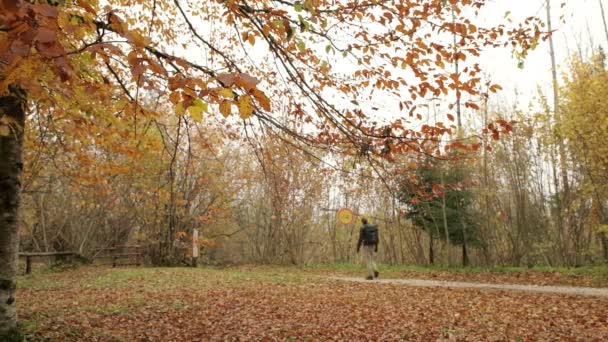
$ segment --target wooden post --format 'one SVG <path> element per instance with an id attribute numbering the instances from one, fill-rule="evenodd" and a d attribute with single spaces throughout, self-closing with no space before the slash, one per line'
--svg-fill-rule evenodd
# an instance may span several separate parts
<path id="1" fill-rule="evenodd" d="M 138 244 L 135 248 L 136 258 L 136 266 L 140 266 L 141 264 L 141 256 L 140 247 Z"/>
<path id="2" fill-rule="evenodd" d="M 32 268 L 32 257 L 28 255 L 27 257 L 26 255 L 26 269 L 25 273 L 27 274 L 31 274 Z"/>
<path id="3" fill-rule="evenodd" d="M 193 232 L 192 241 L 192 267 L 197 267 L 197 263 L 199 254 L 198 232 L 198 230 L 194 228 Z"/>
<path id="4" fill-rule="evenodd" d="M 117 257 L 118 256 L 114 255 L 112 257 L 112 267 L 115 268 L 117 264 Z"/>

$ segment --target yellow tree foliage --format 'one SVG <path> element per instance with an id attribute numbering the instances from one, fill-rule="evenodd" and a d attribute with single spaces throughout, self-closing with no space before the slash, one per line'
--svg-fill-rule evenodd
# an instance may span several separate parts
<path id="1" fill-rule="evenodd" d="M 586 62 L 576 59 L 572 62 L 570 75 L 566 79 L 562 90 L 563 94 L 563 102 L 560 109 L 562 113 L 559 118 L 558 128 L 561 136 L 565 138 L 575 164 L 574 170 L 580 171 L 582 181 L 581 188 L 582 193 L 591 199 L 591 213 L 587 220 L 591 227 L 596 231 L 604 234 L 603 239 L 604 257 L 608 259 L 608 234 L 605 229 L 607 216 L 605 202 L 608 197 L 608 73 L 605 63 L 605 55 L 601 52 Z"/>
<path id="2" fill-rule="evenodd" d="M 562 90 L 563 96 L 563 102 L 561 108 L 561 120 L 558 127 L 561 135 L 565 138 L 575 160 L 583 169 L 583 175 L 586 180 L 587 191 L 601 194 L 604 199 L 608 192 L 608 143 L 608 71 L 605 66 L 605 58 L 604 54 L 597 54 L 588 63 L 575 59 L 572 64 L 571 73 L 567 79 Z"/>

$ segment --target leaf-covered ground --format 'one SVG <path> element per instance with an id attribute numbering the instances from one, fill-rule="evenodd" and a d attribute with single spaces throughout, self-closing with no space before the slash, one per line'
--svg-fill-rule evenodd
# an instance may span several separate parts
<path id="1" fill-rule="evenodd" d="M 184 341 L 233 340 L 398 340 L 503 341 L 608 340 L 608 298 L 482 290 L 410 287 L 396 284 L 356 283 L 329 280 L 326 276 L 331 270 L 310 270 L 263 267 L 218 269 L 156 268 L 98 268 L 88 267 L 56 273 L 41 273 L 21 278 L 18 293 L 20 316 L 26 330 L 35 332 L 36 337 L 53 341 Z"/>

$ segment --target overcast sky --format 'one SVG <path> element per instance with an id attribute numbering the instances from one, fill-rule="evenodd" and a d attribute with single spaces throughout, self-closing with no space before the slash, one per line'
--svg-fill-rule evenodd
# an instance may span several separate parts
<path id="1" fill-rule="evenodd" d="M 497 102 L 503 109 L 507 107 L 511 108 L 516 101 L 519 109 L 525 109 L 531 104 L 538 109 L 538 88 L 552 101 L 551 74 L 551 67 L 548 42 L 543 42 L 526 58 L 523 70 L 518 67 L 518 60 L 512 56 L 511 48 L 492 49 L 482 52 L 480 63 L 484 74 L 484 78 L 488 77 L 494 83 L 500 84 L 504 90 L 492 98 L 493 110 L 497 109 Z M 556 55 L 561 74 L 567 67 L 569 57 L 577 53 L 580 46 L 584 57 L 588 57 L 592 48 L 596 49 L 600 45 L 607 47 L 608 41 L 603 26 L 599 0 L 551 0 Z M 505 13 L 509 12 L 509 18 L 515 23 L 523 22 L 526 18 L 534 15 L 546 21 L 546 0 L 488 0 L 480 15 L 473 22 L 481 26 L 491 26 L 505 22 Z M 371 99 L 361 99 L 362 105 L 365 109 L 378 108 L 376 112 L 369 113 L 380 119 L 403 115 L 398 109 L 398 99 L 393 97 L 376 96 Z M 255 48 L 249 49 L 250 58 L 257 60 L 269 53 L 264 44 L 257 44 Z M 335 70 L 347 74 L 352 70 L 353 64 L 341 62 L 332 64 Z M 201 63 L 205 65 L 209 62 L 206 54 L 202 54 L 196 49 L 188 49 L 185 53 L 196 60 L 196 54 L 202 59 Z M 438 109 L 438 120 L 445 120 L 446 106 L 452 99 L 443 99 L 442 108 Z M 475 114 L 463 112 L 465 122 L 477 121 Z M 208 24 L 201 22 L 201 32 L 210 32 Z M 427 120 L 435 120 L 430 116 L 436 116 L 428 112 Z M 329 94 L 330 98 L 334 95 L 337 100 L 340 94 Z M 324 56 L 324 44 L 319 55 Z M 403 98 L 410 98 L 405 93 Z M 608 0 L 604 3 L 608 7 Z M 346 105 L 350 102 L 345 100 Z"/>
<path id="2" fill-rule="evenodd" d="M 556 57 L 561 73 L 567 68 L 570 56 L 578 53 L 577 45 L 581 47 L 584 56 L 588 56 L 591 50 L 591 43 L 596 48 L 601 44 L 605 49 L 608 42 L 603 26 L 600 8 L 598 0 L 552 0 L 552 19 L 555 32 L 554 41 L 556 52 Z M 514 92 L 517 88 L 520 108 L 526 108 L 531 101 L 535 103 L 534 96 L 539 85 L 546 95 L 550 97 L 552 93 L 551 86 L 551 66 L 549 56 L 549 45 L 547 41 L 531 52 L 525 62 L 524 69 L 518 69 L 517 60 L 511 56 L 510 51 L 503 49 L 487 52 L 483 57 L 483 68 L 493 81 L 502 85 L 505 90 L 500 96 L 512 103 L 515 98 Z M 545 20 L 546 16 L 545 0 L 496 0 L 490 2 L 484 14 L 486 20 L 500 20 L 504 18 L 505 12 L 510 11 L 514 22 L 535 15 Z M 608 2 L 604 2 L 604 6 L 608 6 Z M 562 2 L 566 5 L 561 8 Z"/>
<path id="3" fill-rule="evenodd" d="M 490 99 L 491 111 L 502 111 L 517 104 L 518 109 L 527 109 L 530 105 L 535 110 L 541 110 L 538 98 L 539 88 L 552 104 L 551 66 L 548 40 L 529 53 L 525 61 L 523 69 L 518 68 L 518 59 L 512 56 L 511 48 L 487 49 L 481 53 L 480 61 L 484 79 L 488 78 L 494 83 L 500 84 L 504 90 Z M 569 58 L 581 50 L 584 57 L 589 57 L 591 50 L 601 45 L 606 48 L 608 40 L 604 31 L 599 0 L 551 0 L 553 29 L 555 32 L 553 36 L 560 80 L 567 69 Z M 546 22 L 546 0 L 490 0 L 473 22 L 481 26 L 491 26 L 506 22 L 505 16 L 507 12 L 514 25 L 523 21 L 528 17 L 535 16 Z M 378 112 L 370 112 L 374 117 L 381 120 L 405 115 L 398 108 L 398 98 L 377 96 L 363 101 L 365 109 L 379 108 Z M 427 116 L 422 109 L 423 122 L 413 122 L 412 125 L 421 125 L 435 120 L 445 121 L 445 113 L 454 112 L 447 109 L 447 104 L 456 100 L 447 98 L 441 101 L 434 114 L 430 109 Z M 466 109 L 463 113 L 463 121 L 469 124 L 479 121 L 479 114 Z M 351 69 L 352 65 L 342 63 L 333 67 L 346 73 Z M 513 112 L 509 109 L 505 114 Z M 410 97 L 404 94 L 405 99 Z M 607 7 L 608 2 L 604 0 Z"/>

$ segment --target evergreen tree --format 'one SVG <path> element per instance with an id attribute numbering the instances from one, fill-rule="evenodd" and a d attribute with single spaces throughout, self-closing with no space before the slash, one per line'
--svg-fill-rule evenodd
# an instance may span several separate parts
<path id="1" fill-rule="evenodd" d="M 467 186 L 467 182 L 469 171 L 462 165 L 454 165 L 444 161 L 433 159 L 418 169 L 416 175 L 418 180 L 417 184 L 407 181 L 402 182 L 400 193 L 400 200 L 409 206 L 408 218 L 418 227 L 424 230 L 430 235 L 431 241 L 429 248 L 430 263 L 434 263 L 434 255 L 432 244 L 435 238 L 444 239 L 448 243 L 462 246 L 463 255 L 462 260 L 464 266 L 468 265 L 468 246 L 478 244 L 478 226 L 474 219 L 472 204 L 473 195 Z"/>

